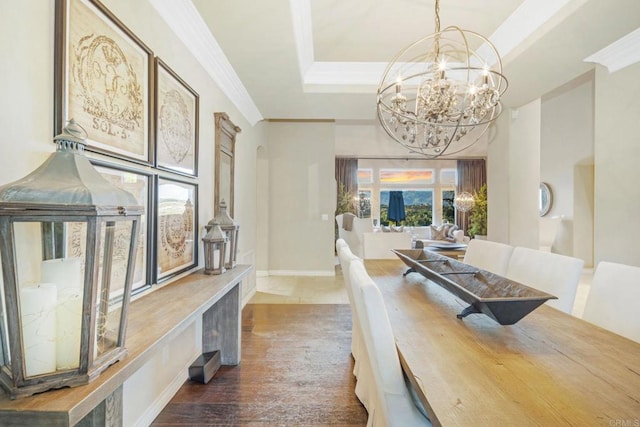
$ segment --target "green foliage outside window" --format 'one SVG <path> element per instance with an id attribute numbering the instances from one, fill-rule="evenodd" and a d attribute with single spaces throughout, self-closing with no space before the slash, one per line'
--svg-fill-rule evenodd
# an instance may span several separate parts
<path id="1" fill-rule="evenodd" d="M 398 225 L 413 226 L 427 226 L 432 224 L 432 208 L 431 204 L 423 204 L 421 205 L 411 205 L 405 206 L 406 219 Z M 380 205 L 380 223 L 383 225 L 390 225 L 387 215 L 388 209 L 388 205 Z M 391 225 L 395 225 L 394 221 Z"/>

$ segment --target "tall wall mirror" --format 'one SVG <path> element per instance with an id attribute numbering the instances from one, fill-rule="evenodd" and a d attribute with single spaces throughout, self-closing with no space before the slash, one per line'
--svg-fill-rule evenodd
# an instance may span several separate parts
<path id="1" fill-rule="evenodd" d="M 236 135 L 242 130 L 232 122 L 226 113 L 222 112 L 214 113 L 215 121 L 215 171 L 214 194 L 214 208 L 217 212 L 221 199 L 225 201 L 227 205 L 227 210 L 232 217 L 234 216 L 234 165 L 235 143 Z"/>

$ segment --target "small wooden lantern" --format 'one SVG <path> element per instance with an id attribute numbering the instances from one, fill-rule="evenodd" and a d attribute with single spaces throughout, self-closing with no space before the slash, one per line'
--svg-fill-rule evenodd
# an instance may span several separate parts
<path id="1" fill-rule="evenodd" d="M 228 242 L 228 238 L 221 228 L 218 222 L 215 219 L 206 225 L 207 233 L 203 238 L 205 265 L 205 274 L 218 275 L 223 273 L 226 271 L 225 264 L 225 256 Z"/>
<path id="2" fill-rule="evenodd" d="M 41 166 L 26 177 L 0 188 L 0 252 L 2 271 L 2 309 L 5 314 L 0 320 L 0 385 L 13 398 L 30 395 L 52 389 L 85 384 L 93 380 L 110 365 L 123 358 L 126 353 L 124 344 L 139 225 L 143 209 L 131 194 L 114 186 L 101 176 L 84 155 L 86 132 L 72 120 L 55 140 L 58 148 Z"/>
<path id="3" fill-rule="evenodd" d="M 236 267 L 237 247 L 239 231 L 239 226 L 230 216 L 227 211 L 227 206 L 223 198 L 220 203 L 219 209 L 213 220 L 218 222 L 222 230 L 228 238 L 229 242 L 225 258 L 225 265 L 226 269 L 231 269 Z"/>

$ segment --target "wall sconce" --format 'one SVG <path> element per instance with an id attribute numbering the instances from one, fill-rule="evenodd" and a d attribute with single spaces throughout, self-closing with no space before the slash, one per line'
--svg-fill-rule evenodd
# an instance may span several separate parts
<path id="1" fill-rule="evenodd" d="M 205 269 L 205 274 L 218 275 L 223 273 L 226 271 L 225 264 L 225 258 L 228 242 L 228 238 L 217 221 L 213 219 L 206 225 L 207 233 L 202 239 L 204 247 Z"/>
<path id="2" fill-rule="evenodd" d="M 231 269 L 236 267 L 237 247 L 239 230 L 239 226 L 230 216 L 227 211 L 227 206 L 223 198 L 220 203 L 219 208 L 213 220 L 218 222 L 222 230 L 228 238 L 229 242 L 225 258 L 225 265 L 226 269 Z"/>
<path id="3" fill-rule="evenodd" d="M 114 186 L 101 176 L 84 155 L 86 132 L 72 120 L 55 139 L 58 148 L 41 166 L 24 178 L 0 187 L 0 252 L 2 271 L 2 310 L 4 314 L 0 319 L 0 385 L 13 399 L 57 388 L 86 384 L 94 379 L 109 366 L 124 357 L 126 324 L 135 260 L 135 252 L 142 209 L 131 194 Z"/>

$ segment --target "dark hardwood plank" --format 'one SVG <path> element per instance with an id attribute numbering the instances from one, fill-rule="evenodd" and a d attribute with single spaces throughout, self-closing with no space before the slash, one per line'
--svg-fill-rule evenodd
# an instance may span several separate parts
<path id="1" fill-rule="evenodd" d="M 206 386 L 188 380 L 152 424 L 157 427 L 198 425 L 203 426 L 365 426 L 367 419 L 367 413 L 354 394 L 353 362 L 350 353 L 351 312 L 348 305 L 336 305 L 248 304 L 243 311 L 242 326 L 242 359 L 239 366 L 223 366 Z"/>

